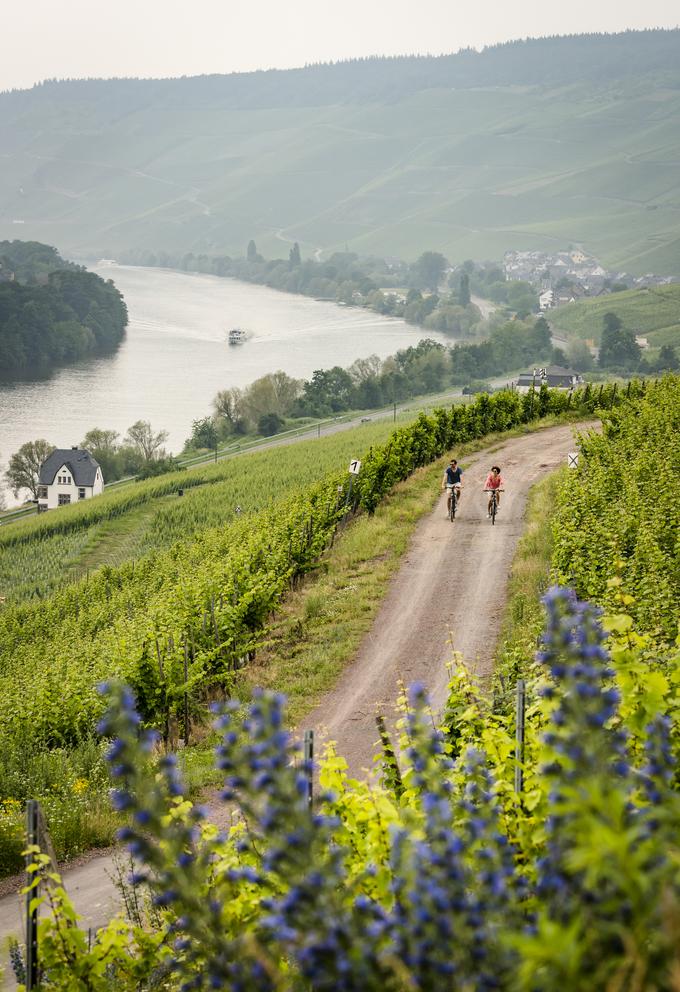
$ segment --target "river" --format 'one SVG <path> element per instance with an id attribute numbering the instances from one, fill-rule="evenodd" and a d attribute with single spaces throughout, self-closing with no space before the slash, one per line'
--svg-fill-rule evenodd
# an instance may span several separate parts
<path id="1" fill-rule="evenodd" d="M 5 469 L 8 458 L 26 441 L 43 437 L 60 448 L 79 444 L 89 428 L 98 427 L 124 432 L 138 419 L 150 421 L 154 429 L 168 431 L 167 449 L 178 453 L 190 433 L 192 421 L 209 413 L 213 396 L 222 388 L 246 385 L 266 373 L 280 369 L 295 377 L 308 377 L 317 368 L 351 364 L 356 359 L 375 354 L 384 357 L 427 336 L 445 342 L 443 335 L 415 328 L 399 320 L 223 278 L 165 270 L 114 265 L 89 266 L 104 278 L 111 278 L 123 294 L 130 314 L 126 339 L 113 356 L 88 360 L 57 370 L 49 379 L 0 383 L 0 468 Z M 244 344 L 230 347 L 226 341 L 228 329 L 239 326 L 248 330 L 250 336 Z"/>

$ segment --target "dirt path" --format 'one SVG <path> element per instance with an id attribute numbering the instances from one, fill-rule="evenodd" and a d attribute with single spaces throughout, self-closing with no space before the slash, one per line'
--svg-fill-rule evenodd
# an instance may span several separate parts
<path id="1" fill-rule="evenodd" d="M 336 740 L 354 775 L 370 766 L 376 739 L 375 714 L 379 711 L 390 717 L 396 700 L 398 680 L 424 682 L 437 709 L 445 702 L 447 678 L 446 665 L 454 649 L 461 652 L 470 666 L 480 677 L 489 674 L 505 601 L 507 580 L 517 542 L 522 532 L 525 503 L 529 488 L 545 473 L 565 462 L 567 452 L 574 447 L 572 426 L 560 426 L 503 442 L 473 457 L 466 465 L 462 503 L 454 524 L 448 521 L 443 496 L 432 513 L 419 524 L 404 561 L 386 596 L 371 633 L 366 638 L 355 661 L 346 670 L 335 689 L 303 723 Z M 109 854 L 64 871 L 64 881 L 86 926 L 98 927 L 113 915 L 118 896 L 110 877 L 113 863 Z M 481 491 L 490 464 L 500 464 L 507 487 L 495 527 L 486 518 L 485 500 Z M 9 934 L 21 934 L 20 901 L 15 894 L 0 898 L 0 944 Z"/>
<path id="2" fill-rule="evenodd" d="M 480 677 L 489 676 L 506 598 L 507 579 L 523 524 L 528 489 L 543 475 L 566 461 L 566 453 L 574 448 L 573 427 L 562 426 L 511 440 L 474 457 L 466 466 L 460 510 L 452 524 L 448 519 L 443 495 L 432 514 L 422 521 L 373 625 L 355 660 L 320 707 L 305 720 L 305 725 L 338 743 L 338 752 L 346 758 L 351 774 L 358 776 L 371 765 L 377 735 L 374 715 L 380 711 L 388 720 L 393 715 L 399 681 L 425 683 L 437 711 L 446 703 L 447 665 L 454 650 L 461 652 L 470 669 Z M 492 527 L 486 515 L 486 500 L 481 492 L 490 464 L 500 464 L 506 487 L 496 524 Z"/>

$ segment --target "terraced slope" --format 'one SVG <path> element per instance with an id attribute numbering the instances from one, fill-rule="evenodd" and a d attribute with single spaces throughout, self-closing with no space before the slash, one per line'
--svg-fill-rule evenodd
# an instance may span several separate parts
<path id="1" fill-rule="evenodd" d="M 646 337 L 652 346 L 657 347 L 667 344 L 677 346 L 680 341 L 680 284 L 637 289 L 581 301 L 550 311 L 550 322 L 559 331 L 569 336 L 591 339 L 599 342 L 603 326 L 603 316 L 609 312 L 615 313 L 626 328 Z"/>
<path id="2" fill-rule="evenodd" d="M 116 255 L 129 248 L 162 254 L 163 249 L 210 253 L 241 252 L 251 237 L 267 256 L 288 252 L 288 241 L 299 240 L 305 252 L 339 247 L 411 257 L 430 247 L 444 251 L 452 260 L 497 258 L 508 248 L 563 248 L 578 241 L 609 266 L 673 274 L 680 268 L 680 31 L 543 39 L 439 58 L 380 59 L 286 71 L 159 81 L 122 80 L 49 83 L 28 91 L 0 95 L 0 234 L 47 238 L 75 254 Z"/>

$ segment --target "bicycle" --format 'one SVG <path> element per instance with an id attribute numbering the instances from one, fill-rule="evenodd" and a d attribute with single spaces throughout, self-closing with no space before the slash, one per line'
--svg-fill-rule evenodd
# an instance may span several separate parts
<path id="1" fill-rule="evenodd" d="M 483 491 L 486 493 L 490 493 L 490 500 L 491 506 L 489 512 L 489 516 L 493 525 L 495 525 L 495 520 L 498 508 L 497 493 L 505 490 L 502 489 L 488 489 Z"/>
<path id="2" fill-rule="evenodd" d="M 455 518 L 458 500 L 458 487 L 455 485 L 447 486 L 447 490 L 449 494 L 448 499 L 448 512 L 451 523 Z"/>

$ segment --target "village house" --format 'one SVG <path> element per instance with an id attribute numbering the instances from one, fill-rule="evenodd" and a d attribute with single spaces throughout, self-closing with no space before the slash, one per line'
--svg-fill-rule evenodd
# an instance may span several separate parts
<path id="1" fill-rule="evenodd" d="M 42 464 L 37 488 L 38 504 L 38 513 L 69 504 L 101 494 L 105 488 L 101 467 L 87 450 L 73 447 L 69 449 L 55 449 Z"/>
<path id="2" fill-rule="evenodd" d="M 583 379 L 581 375 L 573 370 L 554 365 L 549 366 L 521 373 L 514 385 L 519 392 L 527 392 L 533 387 L 539 389 L 544 382 L 549 388 L 572 388 L 583 383 Z"/>
<path id="3" fill-rule="evenodd" d="M 554 303 L 554 294 L 552 290 L 547 290 L 539 295 L 539 310 L 542 312 L 553 307 Z"/>

